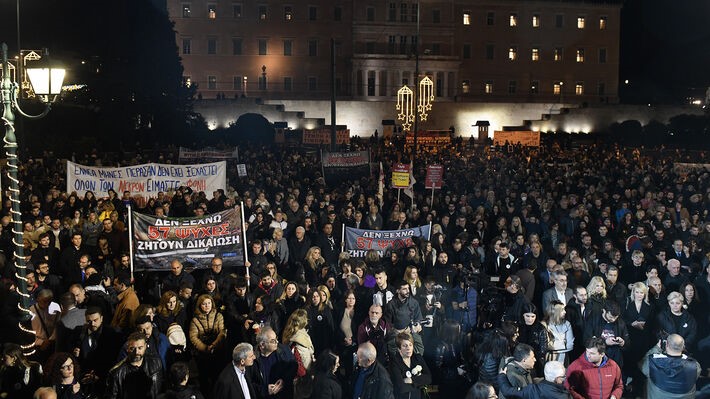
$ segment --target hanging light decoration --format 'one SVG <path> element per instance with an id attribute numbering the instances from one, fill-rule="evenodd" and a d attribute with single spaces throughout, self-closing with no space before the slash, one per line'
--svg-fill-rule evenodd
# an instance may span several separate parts
<path id="1" fill-rule="evenodd" d="M 396 109 L 398 112 L 397 119 L 402 121 L 402 127 L 404 131 L 410 131 L 415 118 L 414 107 L 414 93 L 406 84 L 397 91 L 397 98 Z"/>
<path id="2" fill-rule="evenodd" d="M 417 110 L 421 121 L 426 121 L 428 116 L 428 111 L 432 110 L 432 103 L 434 100 L 434 91 L 433 89 L 434 85 L 432 80 L 426 75 L 419 83 L 419 92 Z"/>

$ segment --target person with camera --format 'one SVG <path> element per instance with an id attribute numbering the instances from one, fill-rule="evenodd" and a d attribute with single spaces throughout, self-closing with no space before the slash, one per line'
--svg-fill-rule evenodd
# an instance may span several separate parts
<path id="1" fill-rule="evenodd" d="M 459 274 L 456 278 L 457 283 L 451 294 L 452 318 L 462 324 L 463 331 L 467 332 L 472 330 L 477 324 L 477 299 L 478 295 L 475 278 L 471 275 Z"/>
<path id="2" fill-rule="evenodd" d="M 645 356 L 641 365 L 641 371 L 647 378 L 647 398 L 652 399 L 658 398 L 671 399 L 691 398 L 695 397 L 696 383 L 702 370 L 700 364 L 694 359 L 684 354 L 685 344 L 684 338 L 677 334 L 669 334 L 666 339 L 661 339 Z"/>

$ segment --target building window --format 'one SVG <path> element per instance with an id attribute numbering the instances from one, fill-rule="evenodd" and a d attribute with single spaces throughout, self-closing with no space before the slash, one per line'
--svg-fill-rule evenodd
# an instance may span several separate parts
<path id="1" fill-rule="evenodd" d="M 492 26 L 495 25 L 495 13 L 493 12 L 487 12 L 486 19 L 486 23 L 488 26 Z"/>
<path id="2" fill-rule="evenodd" d="M 191 8 L 189 4 L 183 4 L 182 7 L 182 17 L 185 18 L 189 18 L 191 13 Z"/>
<path id="3" fill-rule="evenodd" d="M 291 21 L 293 18 L 293 11 L 292 6 L 284 6 L 284 20 L 287 21 Z"/>
<path id="4" fill-rule="evenodd" d="M 232 50 L 233 48 L 232 54 L 235 55 L 242 55 L 242 46 L 243 40 L 240 38 L 233 38 L 232 41 Z"/>
<path id="5" fill-rule="evenodd" d="M 492 94 L 493 92 L 493 81 L 486 81 L 484 84 L 484 93 L 487 94 Z"/>
<path id="6" fill-rule="evenodd" d="M 388 21 L 391 22 L 396 22 L 396 18 L 397 4 L 395 3 L 389 3 L 388 14 Z"/>
<path id="7" fill-rule="evenodd" d="M 508 89 L 508 93 L 511 94 L 515 94 L 517 90 L 517 81 L 516 81 L 513 80 L 509 81 Z"/>
<path id="8" fill-rule="evenodd" d="M 576 62 L 581 63 L 585 62 L 584 61 L 585 56 L 585 52 L 583 48 L 580 48 L 576 50 Z"/>
<path id="9" fill-rule="evenodd" d="M 376 90 L 376 72 L 374 71 L 368 71 L 367 76 L 367 96 L 375 96 Z"/>
<path id="10" fill-rule="evenodd" d="M 396 52 L 396 36 L 392 35 L 391 34 L 388 38 L 388 54 L 395 54 Z"/>
<path id="11" fill-rule="evenodd" d="M 509 17 L 509 26 L 514 27 L 516 27 L 518 23 L 518 17 L 516 13 L 511 13 Z"/>
<path id="12" fill-rule="evenodd" d="M 433 10 L 432 11 L 432 22 L 437 24 L 441 22 L 441 12 L 439 9 L 435 9 Z"/>
<path id="13" fill-rule="evenodd" d="M 563 82 L 555 82 L 553 85 L 553 94 L 556 95 L 560 95 L 562 91 Z"/>
<path id="14" fill-rule="evenodd" d="M 441 55 L 441 47 L 440 43 L 432 43 L 431 48 L 431 54 L 434 55 Z"/>
<path id="15" fill-rule="evenodd" d="M 402 54 L 406 54 L 408 53 L 407 48 L 407 36 L 400 36 L 400 46 L 399 53 Z"/>
<path id="16" fill-rule="evenodd" d="M 517 48 L 516 46 L 512 46 L 509 48 L 509 52 L 508 56 L 509 60 L 514 61 L 517 59 Z"/>
<path id="17" fill-rule="evenodd" d="M 284 40 L 283 43 L 283 48 L 284 56 L 292 56 L 292 49 L 293 41 L 291 40 Z"/>
<path id="18" fill-rule="evenodd" d="M 365 45 L 365 50 L 366 54 L 375 54 L 375 42 L 366 42 Z"/>
<path id="19" fill-rule="evenodd" d="M 605 48 L 600 48 L 599 51 L 599 63 L 607 63 L 607 49 Z"/>
<path id="20" fill-rule="evenodd" d="M 400 6 L 400 22 L 407 22 L 408 20 L 408 14 L 407 3 L 401 3 Z"/>
<path id="21" fill-rule="evenodd" d="M 461 90 L 462 88 L 462 93 L 469 93 L 470 91 L 470 81 L 468 80 L 463 80 Z"/>
<path id="22" fill-rule="evenodd" d="M 602 96 L 606 95 L 605 84 L 606 83 L 600 82 L 599 82 L 597 87 L 598 95 Z"/>
<path id="23" fill-rule="evenodd" d="M 469 11 L 465 11 L 463 14 L 463 25 L 470 25 L 471 23 L 471 14 Z"/>
<path id="24" fill-rule="evenodd" d="M 539 81 L 535 80 L 532 80 L 530 86 L 530 93 L 533 94 L 538 94 L 539 92 L 539 85 L 540 87 Z"/>
<path id="25" fill-rule="evenodd" d="M 262 20 L 266 20 L 268 17 L 267 10 L 267 6 L 265 5 L 260 5 L 258 8 L 259 19 Z"/>
<path id="26" fill-rule="evenodd" d="M 603 16 L 599 18 L 599 29 L 601 30 L 605 30 L 607 27 L 607 17 L 605 16 Z"/>
<path id="27" fill-rule="evenodd" d="M 217 39 L 215 38 L 208 38 L 207 45 L 207 53 L 211 55 L 212 55 L 216 54 L 217 50 Z"/>
<path id="28" fill-rule="evenodd" d="M 539 48 L 532 48 L 531 55 L 531 60 L 534 61 L 539 61 L 540 57 L 540 52 Z"/>
<path id="29" fill-rule="evenodd" d="M 292 91 L 293 87 L 292 78 L 290 77 L 284 77 L 283 86 L 283 90 L 286 91 Z"/>
<path id="30" fill-rule="evenodd" d="M 310 57 L 316 57 L 318 54 L 318 41 L 316 40 L 309 40 L 308 43 L 308 53 Z"/>
<path id="31" fill-rule="evenodd" d="M 463 45 L 463 49 L 462 58 L 465 59 L 470 59 L 471 57 L 471 45 L 469 44 L 465 44 Z"/>
<path id="32" fill-rule="evenodd" d="M 413 3 L 411 6 L 411 22 L 417 22 L 418 18 L 418 5 L 417 3 Z"/>
<path id="33" fill-rule="evenodd" d="M 534 14 L 532 17 L 532 26 L 535 28 L 539 28 L 541 23 L 540 16 L 539 14 Z"/>
<path id="34" fill-rule="evenodd" d="M 183 39 L 182 42 L 182 54 L 188 55 L 191 54 L 191 39 Z"/>
<path id="35" fill-rule="evenodd" d="M 575 95 L 583 95 L 584 93 L 584 86 L 583 82 L 576 82 L 575 87 Z"/>
<path id="36" fill-rule="evenodd" d="M 366 19 L 368 22 L 372 22 L 375 21 L 375 8 L 373 7 L 367 7 L 366 12 Z"/>
<path id="37" fill-rule="evenodd" d="M 216 5 L 212 4 L 208 5 L 208 18 L 211 19 L 216 19 L 217 14 Z"/>
<path id="38" fill-rule="evenodd" d="M 438 97 L 442 97 L 443 95 L 443 85 L 444 73 L 439 71 L 436 75 L 435 84 L 435 96 Z"/>
<path id="39" fill-rule="evenodd" d="M 340 6 L 336 6 L 334 9 L 334 20 L 337 21 L 342 21 L 342 7 Z"/>
<path id="40" fill-rule="evenodd" d="M 234 4 L 233 7 L 233 17 L 236 18 L 241 18 L 242 16 L 242 5 L 240 4 Z"/>
<path id="41" fill-rule="evenodd" d="M 555 62 L 559 62 L 563 60 L 563 48 L 561 47 L 555 47 L 553 51 L 553 58 Z"/>
<path id="42" fill-rule="evenodd" d="M 267 39 L 258 39 L 258 47 L 259 55 L 267 55 Z"/>
<path id="43" fill-rule="evenodd" d="M 233 76 L 233 90 L 241 90 L 242 86 L 242 76 Z"/>
<path id="44" fill-rule="evenodd" d="M 561 14 L 559 14 L 555 16 L 555 24 L 556 28 L 563 28 L 564 22 L 564 16 Z"/>
<path id="45" fill-rule="evenodd" d="M 217 80 L 216 76 L 212 75 L 209 75 L 208 78 L 208 89 L 211 90 L 216 90 L 217 86 Z"/>
<path id="46" fill-rule="evenodd" d="M 317 7 L 313 6 L 309 6 L 308 10 L 309 20 L 310 21 L 316 21 L 317 19 Z"/>
<path id="47" fill-rule="evenodd" d="M 495 47 L 493 44 L 487 44 L 485 47 L 485 58 L 488 60 L 492 60 L 494 59 Z"/>
<path id="48" fill-rule="evenodd" d="M 585 17 L 583 16 L 578 16 L 577 19 L 577 28 L 580 29 L 584 29 L 585 27 Z"/>

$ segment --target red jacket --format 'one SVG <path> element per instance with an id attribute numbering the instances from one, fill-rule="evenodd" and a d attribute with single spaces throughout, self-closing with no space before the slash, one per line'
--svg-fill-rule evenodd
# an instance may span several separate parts
<path id="1" fill-rule="evenodd" d="M 621 371 L 617 363 L 605 356 L 600 366 L 597 366 L 587 360 L 584 353 L 568 367 L 565 385 L 570 391 L 574 399 L 609 399 L 612 395 L 617 399 L 621 399 L 623 392 L 623 385 L 621 375 Z"/>

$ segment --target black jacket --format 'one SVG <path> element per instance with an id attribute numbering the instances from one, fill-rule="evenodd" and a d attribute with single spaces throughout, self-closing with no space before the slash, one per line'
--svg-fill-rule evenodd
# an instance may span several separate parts
<path id="1" fill-rule="evenodd" d="M 336 377 L 331 373 L 317 373 L 314 380 L 313 389 L 311 396 L 311 399 L 342 399 L 342 388 Z"/>
<path id="2" fill-rule="evenodd" d="M 386 369 L 381 364 L 377 362 L 374 367 L 373 371 L 365 377 L 362 393 L 359 397 L 361 399 L 394 399 L 394 394 L 392 382 Z M 353 375 L 351 387 L 353 392 L 358 375 L 363 369 L 358 369 Z"/>
<path id="3" fill-rule="evenodd" d="M 669 334 L 677 334 L 684 338 L 685 342 L 686 348 L 693 348 L 697 341 L 697 324 L 695 319 L 689 312 L 684 310 L 681 315 L 679 324 L 680 328 L 676 328 L 670 309 L 666 309 L 658 314 L 657 325 L 659 331 L 663 331 Z"/>
<path id="4" fill-rule="evenodd" d="M 397 398 L 406 399 L 417 399 L 422 398 L 422 393 L 421 389 L 426 385 L 430 384 L 432 380 L 431 374 L 422 356 L 416 353 L 411 356 L 411 368 L 406 366 L 400 354 L 396 353 L 393 357 L 389 365 L 389 369 L 395 392 Z M 413 384 L 407 384 L 403 382 L 407 376 L 407 372 L 411 372 L 416 366 L 420 366 L 422 369 L 418 375 L 411 377 Z"/>
<path id="5" fill-rule="evenodd" d="M 548 399 L 571 399 L 572 397 L 569 391 L 562 385 L 557 384 L 544 380 L 539 383 L 528 385 L 523 388 L 513 388 L 508 381 L 505 375 L 501 373 L 498 377 L 498 383 L 500 387 L 500 392 L 509 398 L 539 399 L 543 398 Z"/>
<path id="6" fill-rule="evenodd" d="M 223 370 L 218 377 L 214 385 L 211 398 L 214 399 L 244 399 L 242 388 L 238 377 L 231 361 Z M 247 382 L 248 390 L 252 399 L 258 398 L 256 385 L 252 381 L 250 377 L 254 367 L 247 367 L 245 375 L 245 379 Z"/>
<path id="7" fill-rule="evenodd" d="M 111 399 L 138 399 L 142 397 L 156 399 L 161 391 L 163 382 L 162 362 L 159 358 L 151 356 L 145 356 L 140 368 L 146 379 L 144 382 L 150 383 L 149 391 L 143 394 L 137 391 L 140 387 L 135 386 L 131 388 L 128 386 L 133 385 L 134 379 L 127 381 L 127 377 L 133 367 L 129 364 L 127 359 L 122 360 L 109 372 L 107 388 L 105 397 Z"/>

